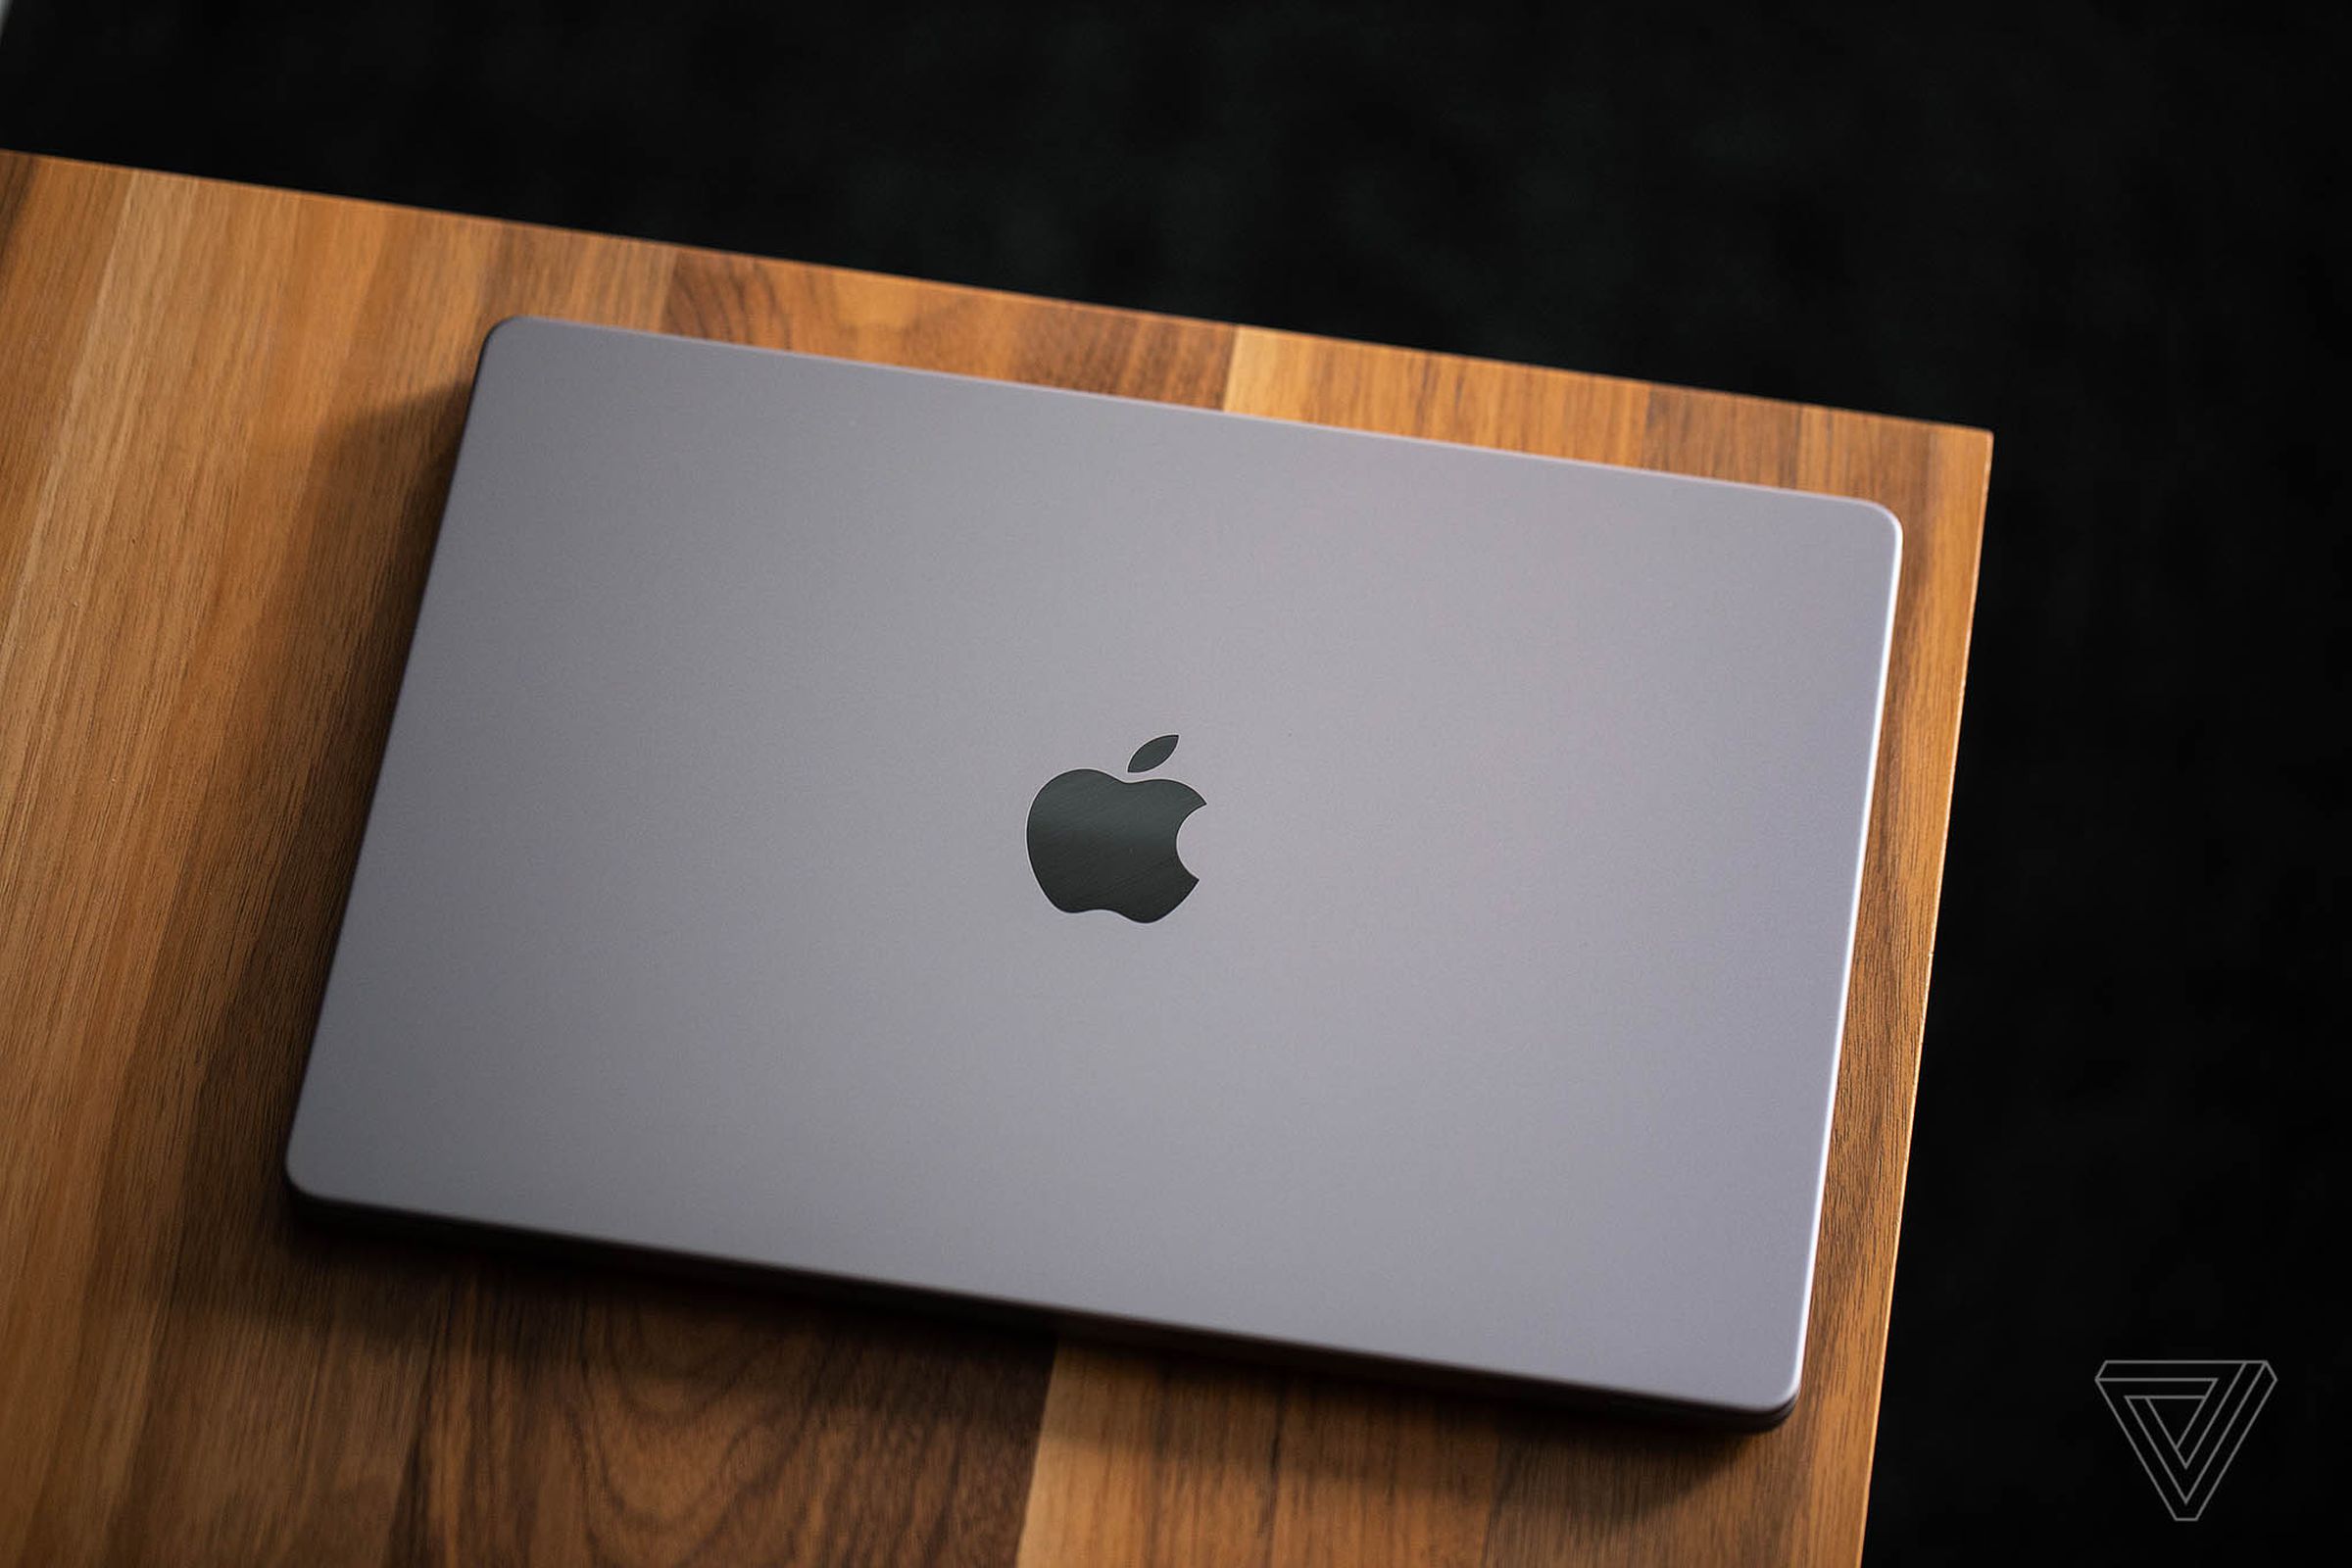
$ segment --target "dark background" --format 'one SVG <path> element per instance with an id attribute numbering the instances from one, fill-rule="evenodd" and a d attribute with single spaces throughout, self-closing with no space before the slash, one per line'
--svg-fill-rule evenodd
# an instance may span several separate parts
<path id="1" fill-rule="evenodd" d="M 299 5 L 151 0 L 17 0 L 0 35 L 0 145 L 1983 425 L 1998 439 L 1869 1531 L 1873 1561 L 1974 1561 L 2026 1547 L 2222 1561 L 2321 1499 L 2322 1407 L 2344 1374 L 2343 1307 L 2319 1288 L 2344 1235 L 2334 1145 L 2344 1044 L 2345 486 L 2332 392 L 2346 343 L 2346 128 L 2337 112 L 2352 28 L 2216 6 L 1737 10 L 1429 8 L 1149 0 L 1027 8 L 366 0 Z M 2280 1386 L 2203 1522 L 2170 1525 L 2091 1386 L 2105 1357 L 2269 1357 Z"/>

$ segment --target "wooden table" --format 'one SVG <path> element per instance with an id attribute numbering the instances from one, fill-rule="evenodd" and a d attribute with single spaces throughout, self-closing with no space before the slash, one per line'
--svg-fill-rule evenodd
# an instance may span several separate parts
<path id="1" fill-rule="evenodd" d="M 1861 1539 L 1990 444 L 1979 431 L 0 153 L 0 1563 L 684 1562 L 1242 1563 L 1852 1562 Z M 697 1284 L 323 1232 L 289 1215 L 279 1156 L 481 338 L 493 320 L 523 311 L 1872 498 L 1905 522 L 1903 576 L 1802 1400 L 1784 1428 L 1752 1437 L 1664 1429 Z"/>

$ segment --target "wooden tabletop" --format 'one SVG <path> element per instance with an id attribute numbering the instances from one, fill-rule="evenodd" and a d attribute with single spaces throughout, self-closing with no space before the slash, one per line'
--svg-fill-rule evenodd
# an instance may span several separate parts
<path id="1" fill-rule="evenodd" d="M 0 153 L 0 1563 L 797 1562 L 1105 1564 L 1853 1562 L 1861 1540 L 1990 446 L 1980 431 Z M 796 1298 L 791 1295 L 334 1233 L 290 1214 L 279 1158 L 481 340 L 492 321 L 526 312 L 1865 497 L 1904 522 L 1902 578 L 1802 1397 L 1785 1427 L 1749 1437 L 1650 1426 Z"/>

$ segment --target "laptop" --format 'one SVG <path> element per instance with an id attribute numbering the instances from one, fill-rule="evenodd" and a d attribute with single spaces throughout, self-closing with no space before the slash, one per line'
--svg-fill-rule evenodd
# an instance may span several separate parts
<path id="1" fill-rule="evenodd" d="M 456 1224 L 1244 1351 L 1769 1424 L 1797 1395 L 1896 578 L 1899 525 L 1865 502 L 541 319 L 513 319 L 487 339 L 286 1155 L 297 1194 L 337 1210 Z"/>

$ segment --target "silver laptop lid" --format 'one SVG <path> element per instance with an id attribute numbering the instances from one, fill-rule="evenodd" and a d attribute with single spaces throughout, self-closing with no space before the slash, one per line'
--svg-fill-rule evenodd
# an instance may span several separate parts
<path id="1" fill-rule="evenodd" d="M 1769 1415 L 1793 1398 L 1799 1369 L 1898 553 L 1895 519 L 1866 503 L 528 318 L 494 331 L 482 364 L 290 1145 L 292 1181 L 322 1200 Z"/>

